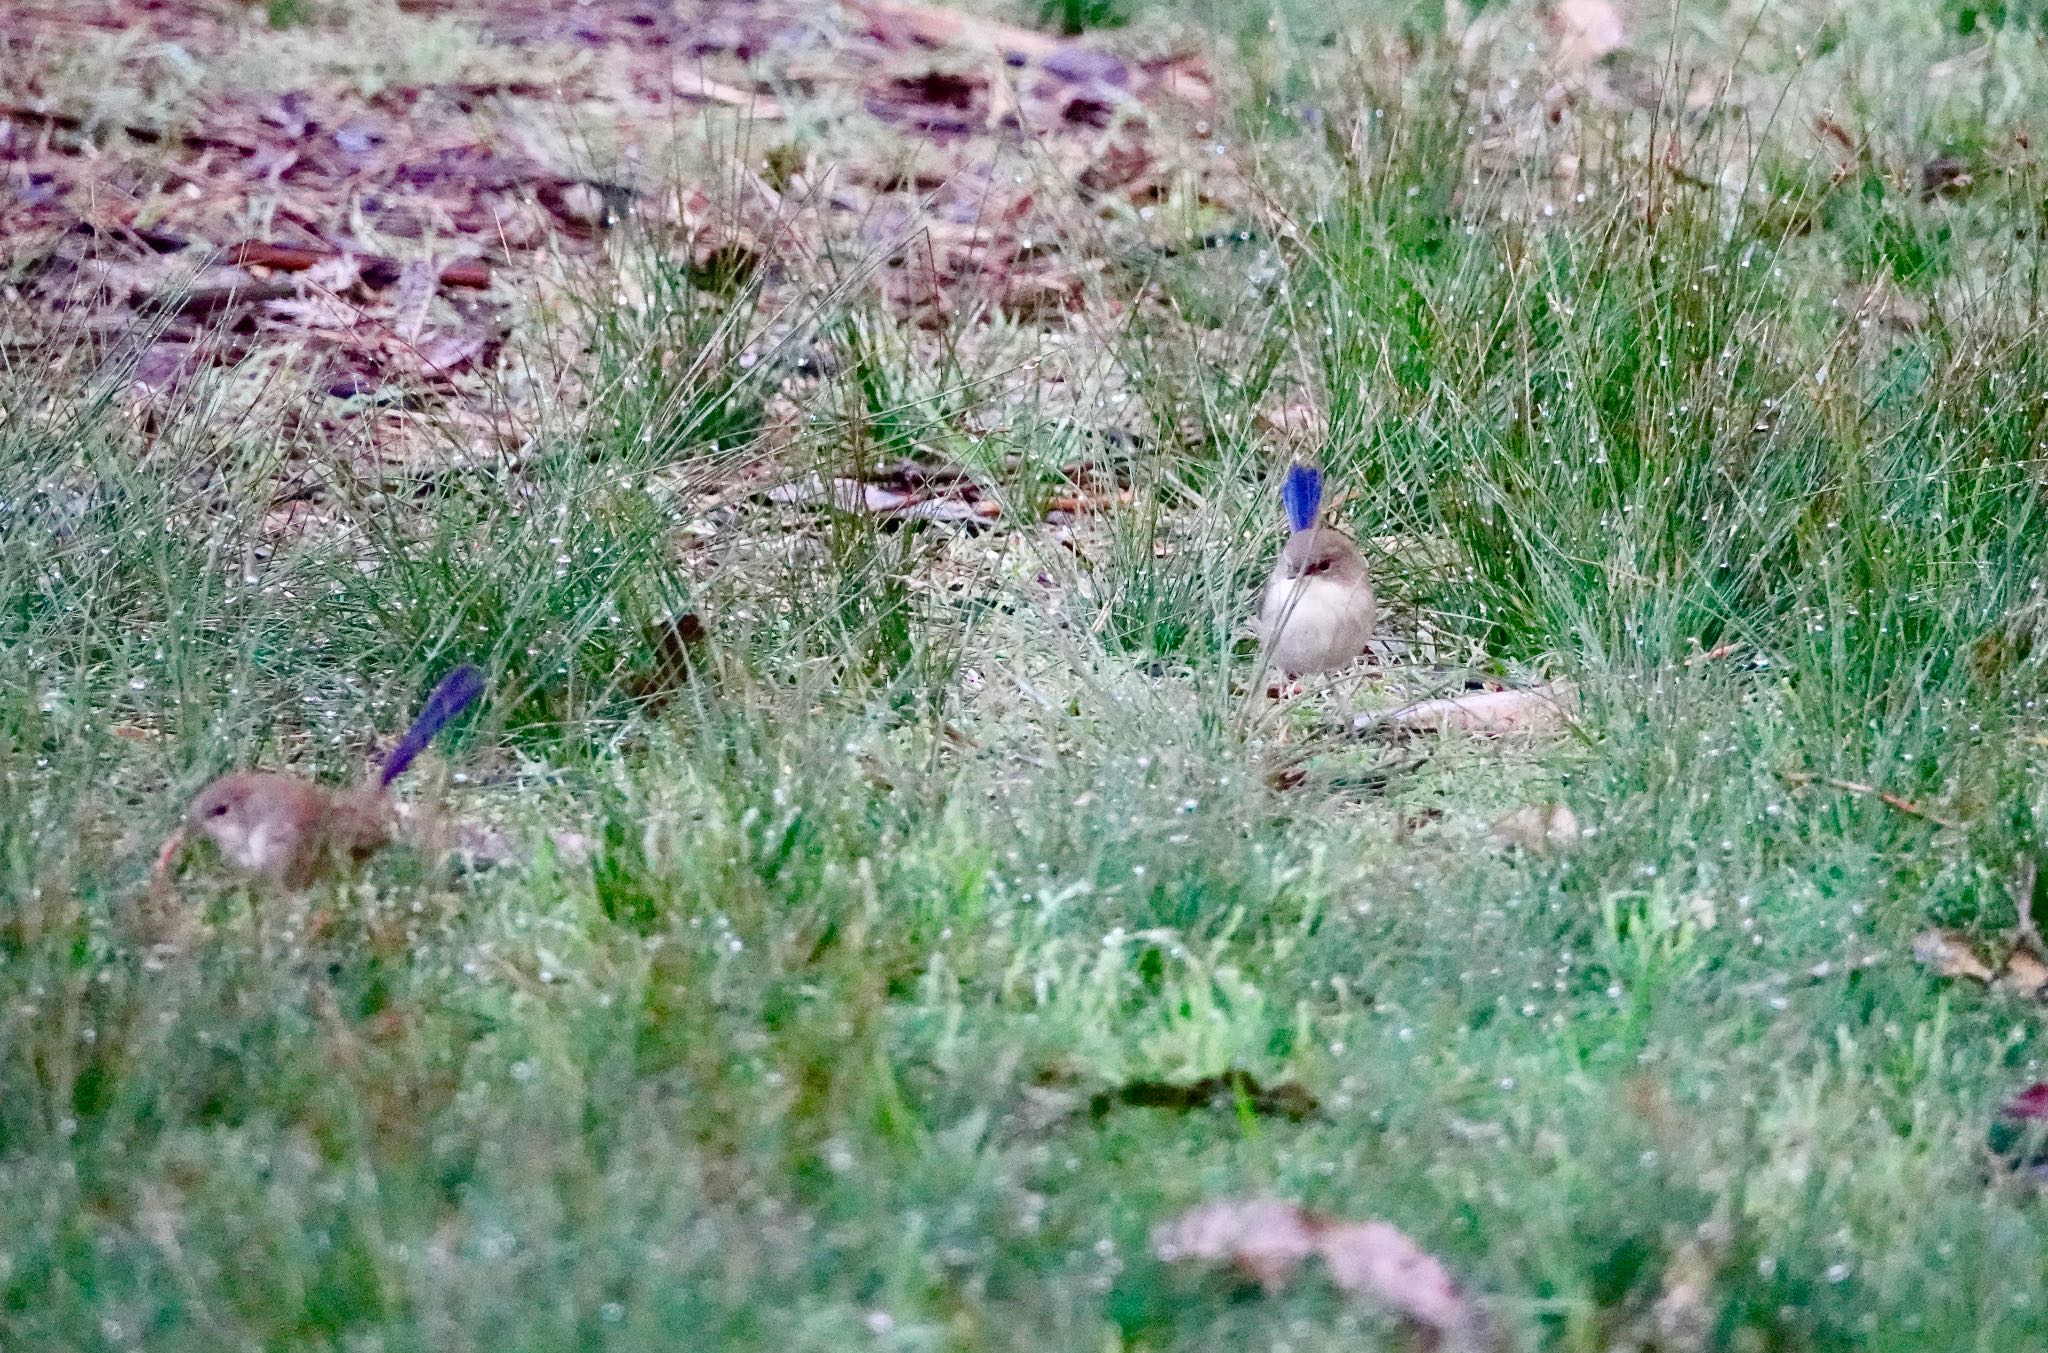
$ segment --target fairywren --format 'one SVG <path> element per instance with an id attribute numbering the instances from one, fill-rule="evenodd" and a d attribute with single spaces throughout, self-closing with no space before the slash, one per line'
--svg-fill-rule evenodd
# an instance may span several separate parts
<path id="1" fill-rule="evenodd" d="M 1360 654 L 1376 626 L 1375 598 L 1363 558 L 1354 543 L 1336 530 L 1316 525 L 1322 494 L 1322 476 L 1316 469 L 1298 464 L 1290 466 L 1282 487 L 1282 499 L 1291 532 L 1266 587 L 1254 630 L 1266 645 L 1266 665 L 1293 677 L 1345 666 Z"/>
<path id="2" fill-rule="evenodd" d="M 165 843 L 156 865 L 161 875 L 192 832 L 207 837 L 230 864 L 248 875 L 287 889 L 301 889 L 333 871 L 359 863 L 388 842 L 391 818 L 388 789 L 442 729 L 482 692 L 485 678 L 477 668 L 466 664 L 456 668 L 440 681 L 374 780 L 343 794 L 288 775 L 259 772 L 232 772 L 209 783 L 191 801 L 183 823 Z"/>

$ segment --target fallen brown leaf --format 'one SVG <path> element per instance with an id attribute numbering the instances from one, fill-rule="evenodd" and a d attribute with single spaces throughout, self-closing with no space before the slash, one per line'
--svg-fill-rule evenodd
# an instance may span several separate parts
<path id="1" fill-rule="evenodd" d="M 1710 650 L 1706 650 L 1693 654 L 1686 659 L 1684 665 L 1689 668 L 1700 666 L 1734 655 L 1742 650 L 1742 645 L 1731 642 L 1721 644 Z"/>
<path id="2" fill-rule="evenodd" d="M 2021 948 L 2015 951 L 2007 960 L 2002 980 L 2021 995 L 2038 996 L 2048 984 L 2048 965 Z"/>
<path id="3" fill-rule="evenodd" d="M 1333 1282 L 1346 1292 L 1367 1297 L 1425 1327 L 1440 1331 L 1460 1329 L 1472 1318 L 1471 1308 L 1447 1269 L 1400 1230 L 1383 1221 L 1340 1223 L 1322 1229 L 1317 1245 Z"/>
<path id="4" fill-rule="evenodd" d="M 1316 1252 L 1317 1226 L 1297 1205 L 1273 1199 L 1256 1199 L 1240 1201 L 1217 1201 L 1196 1206 L 1153 1234 L 1154 1253 L 1166 1263 L 1190 1260 L 1228 1264 L 1273 1291 L 1287 1283 L 1299 1263 Z"/>
<path id="5" fill-rule="evenodd" d="M 1285 1284 L 1308 1256 L 1319 1255 L 1333 1284 L 1345 1293 L 1371 1300 L 1417 1325 L 1442 1342 L 1459 1349 L 1484 1345 L 1487 1322 L 1443 1264 L 1396 1227 L 1380 1220 L 1356 1222 L 1320 1216 L 1284 1200 L 1257 1198 L 1209 1202 L 1193 1208 L 1153 1232 L 1154 1253 L 1165 1262 L 1195 1261 L 1227 1264 L 1274 1292 Z"/>
<path id="6" fill-rule="evenodd" d="M 1912 948 L 1914 960 L 1947 978 L 1965 978 L 1988 984 L 1996 979 L 1997 973 L 1978 956 L 1971 947 L 1967 937 L 1955 931 L 1929 930 L 1915 937 Z"/>
<path id="7" fill-rule="evenodd" d="M 1235 1109 L 1241 1104 L 1257 1115 L 1283 1117 L 1298 1121 L 1316 1113 L 1320 1103 L 1312 1093 L 1295 1081 L 1264 1085 L 1248 1072 L 1232 1069 L 1221 1074 L 1187 1082 L 1135 1080 L 1094 1095 L 1090 1102 L 1091 1113 L 1099 1118 L 1118 1105 L 1186 1112 L 1204 1108 Z"/>
<path id="8" fill-rule="evenodd" d="M 1524 805 L 1508 812 L 1493 823 L 1488 832 L 1488 842 L 1498 848 L 1518 848 L 1538 854 L 1576 844 L 1581 838 L 1582 830 L 1576 815 L 1563 803 L 1550 802 Z"/>

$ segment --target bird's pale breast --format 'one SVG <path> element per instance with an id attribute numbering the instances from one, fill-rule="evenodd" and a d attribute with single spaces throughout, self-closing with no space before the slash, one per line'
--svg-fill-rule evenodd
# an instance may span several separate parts
<path id="1" fill-rule="evenodd" d="M 1296 675 L 1341 667 L 1358 656 L 1371 636 L 1375 618 L 1374 598 L 1367 584 L 1345 584 L 1314 576 L 1297 579 L 1276 576 L 1269 584 L 1260 612 L 1261 631 L 1270 644 L 1270 661 L 1274 667 Z"/>

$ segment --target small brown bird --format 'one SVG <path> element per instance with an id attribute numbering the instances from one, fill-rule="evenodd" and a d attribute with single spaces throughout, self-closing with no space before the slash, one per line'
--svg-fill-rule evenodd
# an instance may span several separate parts
<path id="1" fill-rule="evenodd" d="M 1323 490 L 1319 471 L 1298 464 L 1290 468 L 1281 491 L 1291 530 L 1265 590 L 1255 630 L 1265 642 L 1268 667 L 1294 677 L 1344 667 L 1361 654 L 1376 624 L 1376 602 L 1364 559 L 1354 543 L 1334 529 L 1315 525 Z"/>
<path id="2" fill-rule="evenodd" d="M 357 865 L 388 842 L 391 822 L 388 786 L 407 769 L 433 738 L 483 691 L 484 678 L 476 668 L 465 664 L 444 676 L 374 781 L 342 794 L 288 775 L 260 772 L 232 772 L 208 784 L 192 800 L 182 825 L 166 840 L 157 860 L 157 874 L 162 878 L 193 833 L 206 837 L 232 866 L 257 879 L 288 889 L 301 889 L 332 873 Z"/>

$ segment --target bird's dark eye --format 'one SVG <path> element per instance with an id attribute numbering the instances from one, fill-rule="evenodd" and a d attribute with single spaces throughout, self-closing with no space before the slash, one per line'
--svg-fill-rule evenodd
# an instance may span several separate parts
<path id="1" fill-rule="evenodd" d="M 228 811 L 228 805 L 224 803 L 214 804 L 209 810 L 208 816 L 213 817 L 225 816 Z"/>
<path id="2" fill-rule="evenodd" d="M 1306 573 L 1315 574 L 1327 572 L 1331 566 L 1332 561 L 1326 559 L 1315 561 L 1309 564 L 1305 570 Z"/>

